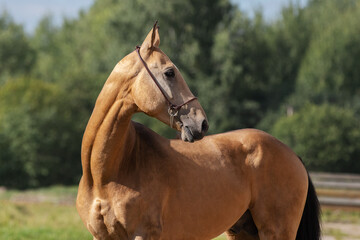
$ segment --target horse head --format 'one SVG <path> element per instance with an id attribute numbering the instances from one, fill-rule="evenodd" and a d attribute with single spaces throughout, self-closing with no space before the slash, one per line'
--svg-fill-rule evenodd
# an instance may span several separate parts
<path id="1" fill-rule="evenodd" d="M 175 129 L 181 132 L 181 140 L 191 142 L 202 139 L 208 129 L 208 123 L 206 115 L 201 105 L 191 92 L 177 67 L 172 62 L 159 48 L 160 38 L 157 23 L 154 26 L 141 45 L 137 47 L 135 55 L 131 54 L 133 61 L 137 61 L 134 66 L 136 68 L 132 91 L 132 95 L 139 112 L 143 112 L 149 116 L 154 117 Z"/>

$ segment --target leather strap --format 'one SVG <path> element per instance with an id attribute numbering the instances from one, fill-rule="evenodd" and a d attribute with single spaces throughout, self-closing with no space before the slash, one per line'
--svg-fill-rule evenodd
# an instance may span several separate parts
<path id="1" fill-rule="evenodd" d="M 181 104 L 177 105 L 172 103 L 170 99 L 168 97 L 166 93 L 160 85 L 158 81 L 148 67 L 146 63 L 143 59 L 140 54 L 140 50 L 141 46 L 137 45 L 139 46 L 136 46 L 136 51 L 140 59 L 148 73 L 151 77 L 157 86 L 168 103 L 169 107 L 169 109 L 168 111 L 170 116 L 173 117 L 177 115 L 177 113 L 181 107 L 187 104 L 192 101 L 197 99 L 197 97 L 194 97 L 188 100 Z"/>

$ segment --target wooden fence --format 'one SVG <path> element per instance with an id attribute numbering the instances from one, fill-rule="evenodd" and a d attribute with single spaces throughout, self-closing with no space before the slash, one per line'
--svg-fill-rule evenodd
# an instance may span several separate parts
<path id="1" fill-rule="evenodd" d="M 311 177 L 316 189 L 319 199 L 320 203 L 323 205 L 337 206 L 352 207 L 360 207 L 360 175 L 350 174 L 340 174 L 318 173 L 310 173 Z"/>

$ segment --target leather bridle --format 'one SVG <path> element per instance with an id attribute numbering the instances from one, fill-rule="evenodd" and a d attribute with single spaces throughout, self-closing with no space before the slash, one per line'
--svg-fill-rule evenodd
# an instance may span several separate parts
<path id="1" fill-rule="evenodd" d="M 170 117 L 170 126 L 173 127 L 173 120 L 175 116 L 177 116 L 179 111 L 181 107 L 187 104 L 192 101 L 197 99 L 197 97 L 193 97 L 190 99 L 181 104 L 177 105 L 172 103 L 170 99 L 168 97 L 166 93 L 159 83 L 158 81 L 152 72 L 151 72 L 143 58 L 141 57 L 140 50 L 141 46 L 137 45 L 135 49 L 140 59 L 148 73 L 150 75 L 154 82 L 157 86 L 166 100 L 168 104 L 168 113 Z"/>

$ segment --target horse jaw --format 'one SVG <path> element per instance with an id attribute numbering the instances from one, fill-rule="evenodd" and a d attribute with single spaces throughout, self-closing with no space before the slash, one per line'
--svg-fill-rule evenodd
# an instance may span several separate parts
<path id="1" fill-rule="evenodd" d="M 190 129 L 186 126 L 182 126 L 181 131 L 181 139 L 186 142 L 191 142 L 191 143 L 195 141 L 194 137 Z"/>

